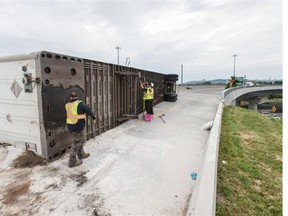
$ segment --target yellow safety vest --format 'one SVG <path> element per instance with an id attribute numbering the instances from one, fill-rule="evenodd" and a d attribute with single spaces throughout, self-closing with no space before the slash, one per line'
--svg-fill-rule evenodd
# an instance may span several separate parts
<path id="1" fill-rule="evenodd" d="M 77 111 L 78 106 L 81 101 L 82 100 L 77 100 L 73 102 L 69 102 L 65 105 L 67 117 L 66 122 L 68 124 L 75 124 L 77 123 L 79 119 L 86 119 L 86 118 L 85 114 L 78 114 Z"/>
<path id="2" fill-rule="evenodd" d="M 154 89 L 150 87 L 148 87 L 146 93 L 144 90 L 144 93 L 143 100 L 147 100 L 154 99 Z"/>

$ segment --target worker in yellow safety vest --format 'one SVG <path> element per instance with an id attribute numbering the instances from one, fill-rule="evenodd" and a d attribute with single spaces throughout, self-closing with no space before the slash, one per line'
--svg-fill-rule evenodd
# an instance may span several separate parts
<path id="1" fill-rule="evenodd" d="M 154 87 L 153 83 L 147 83 L 147 81 L 144 85 L 144 83 L 140 83 L 141 87 L 143 90 L 143 100 L 145 105 L 145 109 L 147 113 L 147 114 L 151 115 L 155 114 L 153 112 L 153 108 L 154 92 Z"/>
<path id="2" fill-rule="evenodd" d="M 83 131 L 85 127 L 86 114 L 90 116 L 94 119 L 97 119 L 92 111 L 83 101 L 79 100 L 76 92 L 71 92 L 70 95 L 70 101 L 65 105 L 66 111 L 66 117 L 67 115 L 66 123 L 69 131 L 72 136 L 73 140 L 69 159 L 69 167 L 72 167 L 77 166 L 82 164 L 82 159 L 86 158 L 90 156 L 90 153 L 85 153 L 83 149 L 84 140 L 84 136 Z M 78 159 L 77 161 L 77 157 L 78 155 Z"/>
<path id="3" fill-rule="evenodd" d="M 231 76 L 230 85 L 229 86 L 230 88 L 235 87 L 236 87 L 236 78 L 233 76 Z"/>

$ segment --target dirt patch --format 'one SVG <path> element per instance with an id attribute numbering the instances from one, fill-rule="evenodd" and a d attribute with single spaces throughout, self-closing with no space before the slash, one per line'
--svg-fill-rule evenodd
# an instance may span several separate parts
<path id="1" fill-rule="evenodd" d="M 279 155 L 275 155 L 277 161 L 283 162 L 282 161 L 282 157 Z"/>
<path id="2" fill-rule="evenodd" d="M 104 213 L 100 210 L 97 208 L 95 208 L 92 214 L 94 216 L 111 216 L 111 214 L 109 213 L 104 212 Z"/>
<path id="3" fill-rule="evenodd" d="M 48 163 L 46 160 L 32 151 L 26 150 L 25 152 L 13 161 L 13 167 L 16 168 L 29 168 L 34 167 L 38 165 L 43 166 L 43 165 L 47 165 Z"/>
<path id="4" fill-rule="evenodd" d="M 261 192 L 261 188 L 262 184 L 261 180 L 256 180 L 258 179 L 254 180 L 254 182 L 253 187 L 256 191 Z"/>
<path id="5" fill-rule="evenodd" d="M 245 140 L 246 141 L 255 140 L 253 139 L 257 138 L 257 134 L 255 132 L 247 131 L 240 131 L 239 133 L 241 138 Z"/>
<path id="6" fill-rule="evenodd" d="M 257 134 L 253 132 L 247 131 L 240 131 L 239 134 L 244 143 L 247 148 L 252 149 L 254 148 L 254 140 L 258 139 L 257 138 Z"/>
<path id="7" fill-rule="evenodd" d="M 87 183 L 88 178 L 84 175 L 88 172 L 82 172 L 78 174 L 71 175 L 70 178 L 77 182 L 77 187 L 78 187 L 85 183 L 86 181 Z"/>
<path id="8" fill-rule="evenodd" d="M 12 186 L 8 188 L 6 193 L 4 197 L 3 204 L 7 204 L 12 205 L 18 203 L 18 199 L 19 197 L 28 193 L 30 185 L 30 181 L 26 181 Z"/>
<path id="9" fill-rule="evenodd" d="M 0 143 L 0 147 L 12 146 L 12 144 L 4 143 Z"/>
<path id="10" fill-rule="evenodd" d="M 188 209 L 189 211 L 189 206 L 192 195 L 192 193 L 190 193 L 190 194 L 186 196 L 186 203 L 182 211 L 182 215 L 187 215 Z M 175 195 L 174 194 L 175 198 L 179 197 L 176 195 Z"/>
<path id="11" fill-rule="evenodd" d="M 227 205 L 229 203 L 223 195 L 217 194 L 216 198 L 217 200 L 217 202 L 222 203 L 220 204 Z"/>

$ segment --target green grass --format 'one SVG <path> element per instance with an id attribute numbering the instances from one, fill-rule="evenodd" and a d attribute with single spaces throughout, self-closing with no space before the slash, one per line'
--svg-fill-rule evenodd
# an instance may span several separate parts
<path id="1" fill-rule="evenodd" d="M 265 117 L 254 111 L 236 107 L 225 106 L 223 114 L 222 123 L 221 139 L 219 149 L 218 170 L 216 215 L 222 216 L 235 215 L 257 215 L 261 216 L 270 215 L 282 215 L 282 121 Z"/>

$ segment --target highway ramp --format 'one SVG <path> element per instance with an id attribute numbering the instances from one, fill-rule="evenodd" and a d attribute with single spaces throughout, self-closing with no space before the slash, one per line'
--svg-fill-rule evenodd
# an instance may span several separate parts
<path id="1" fill-rule="evenodd" d="M 210 131 L 201 129 L 204 124 L 213 120 L 220 102 L 219 99 L 223 86 L 193 86 L 192 89 L 180 88 L 177 102 L 163 102 L 154 107 L 154 121 L 146 122 L 140 118 L 129 121 L 87 142 L 84 149 L 92 155 L 83 161 L 83 165 L 73 168 L 68 167 L 68 154 L 44 167 L 35 167 L 27 170 L 25 177 L 30 186 L 26 196 L 26 201 L 16 207 L 5 205 L 0 211 L 14 213 L 23 213 L 20 215 L 73 215 L 78 216 L 83 215 L 134 215 L 162 215 L 177 216 L 186 214 L 191 196 L 193 192 L 193 187 L 199 179 L 193 180 L 189 174 L 196 172 L 200 177 L 203 160 L 205 153 L 205 145 Z M 15 182 L 19 182 L 20 171 L 2 168 L 0 177 L 2 183 L 8 187 Z M 1 194 L 8 194 L 1 188 Z M 163 120 L 157 117 L 162 116 Z"/>

